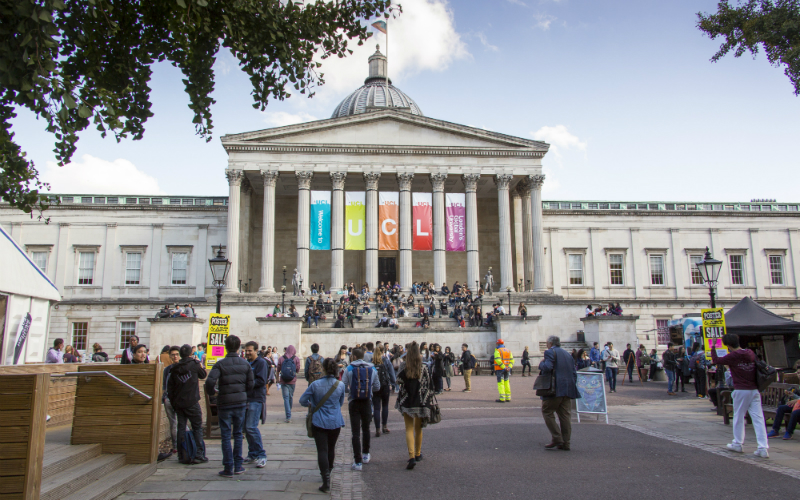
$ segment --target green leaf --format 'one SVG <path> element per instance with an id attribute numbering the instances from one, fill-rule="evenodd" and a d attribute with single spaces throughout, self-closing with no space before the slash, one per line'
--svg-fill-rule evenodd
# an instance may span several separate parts
<path id="1" fill-rule="evenodd" d="M 181 7 L 185 9 L 187 8 L 186 4 L 185 4 L 184 0 L 176 0 L 177 4 Z"/>
<path id="2" fill-rule="evenodd" d="M 63 98 L 65 106 L 70 109 L 74 109 L 77 105 L 74 99 L 70 93 L 66 93 Z"/>
<path id="3" fill-rule="evenodd" d="M 78 109 L 78 113 L 81 118 L 87 118 L 91 116 L 92 115 L 92 111 L 90 108 L 83 104 L 81 104 Z"/>

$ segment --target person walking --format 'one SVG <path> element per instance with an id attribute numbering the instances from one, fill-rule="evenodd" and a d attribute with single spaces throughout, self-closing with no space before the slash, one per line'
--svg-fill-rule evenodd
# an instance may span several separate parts
<path id="1" fill-rule="evenodd" d="M 341 429 L 345 424 L 341 411 L 346 390 L 345 385 L 338 380 L 339 367 L 333 359 L 329 358 L 322 361 L 323 378 L 313 381 L 308 387 L 299 400 L 301 406 L 313 408 L 311 420 L 312 426 L 312 433 L 317 451 L 318 465 L 323 483 L 319 490 L 326 493 L 330 490 L 330 477 L 335 459 L 335 449 Z"/>
<path id="2" fill-rule="evenodd" d="M 525 372 L 526 366 L 528 370 L 528 376 L 531 377 L 531 365 L 529 351 L 529 347 L 525 346 L 522 356 L 522 377 L 526 377 Z"/>
<path id="3" fill-rule="evenodd" d="M 620 356 L 617 350 L 613 348 L 613 343 L 609 342 L 603 351 L 602 358 L 606 366 L 605 372 L 608 381 L 611 394 L 616 392 L 616 385 L 619 368 L 619 364 Z"/>
<path id="4" fill-rule="evenodd" d="M 542 396 L 542 414 L 548 429 L 551 434 L 551 442 L 544 446 L 546 450 L 570 450 L 571 426 L 571 400 L 581 398 L 577 388 L 577 374 L 573 360 L 569 353 L 561 347 L 560 337 L 551 335 L 547 340 L 547 349 L 538 367 L 542 374 L 551 374 L 555 392 L 554 396 Z M 556 420 L 556 414 L 558 418 L 558 424 Z"/>
<path id="5" fill-rule="evenodd" d="M 509 382 L 510 373 L 514 363 L 513 356 L 510 350 L 506 348 L 502 339 L 496 340 L 496 348 L 494 352 L 494 370 L 497 381 L 499 397 L 495 402 L 506 403 L 511 401 L 510 380 Z"/>
<path id="6" fill-rule="evenodd" d="M 373 365 L 363 360 L 364 352 L 363 348 L 354 348 L 351 357 L 352 361 L 345 371 L 342 380 L 348 391 L 348 408 L 351 424 L 354 461 L 351 467 L 353 471 L 361 471 L 363 465 L 370 462 L 370 421 L 372 417 L 372 401 L 373 391 L 381 390 L 381 385 Z"/>
<path id="7" fill-rule="evenodd" d="M 635 352 L 631 348 L 631 344 L 627 344 L 625 350 L 622 355 L 622 360 L 626 368 L 627 373 L 629 380 L 629 382 L 633 383 L 633 376 L 632 378 L 633 371 L 636 366 L 636 359 Z M 623 383 L 624 381 L 624 375 L 623 377 Z"/>
<path id="8" fill-rule="evenodd" d="M 171 445 L 170 453 L 178 453 L 177 423 L 177 416 L 168 396 L 168 386 L 169 376 L 173 367 L 175 367 L 180 360 L 180 348 L 177 346 L 171 346 L 168 351 L 170 363 L 164 368 L 162 380 L 162 403 L 169 422 L 171 441 Z M 95 349 L 99 347 L 99 344 L 95 343 Z"/>
<path id="9" fill-rule="evenodd" d="M 389 434 L 388 425 L 389 402 L 392 388 L 396 383 L 396 375 L 388 354 L 384 353 L 383 345 L 379 344 L 375 347 L 373 359 L 375 369 L 380 386 L 377 390 L 373 388 L 373 395 L 372 399 L 373 409 L 373 415 L 376 431 L 376 437 L 381 437 L 381 428 L 384 434 Z"/>
<path id="10" fill-rule="evenodd" d="M 722 339 L 723 344 L 728 347 L 729 353 L 721 357 L 717 355 L 716 349 L 711 350 L 713 363 L 719 366 L 725 365 L 729 367 L 733 381 L 734 390 L 732 394 L 734 415 L 733 420 L 733 441 L 727 445 L 727 450 L 741 454 L 745 436 L 745 413 L 749 414 L 756 437 L 758 447 L 753 456 L 761 458 L 769 458 L 768 450 L 769 446 L 761 402 L 760 392 L 757 385 L 756 356 L 752 350 L 741 348 L 738 334 L 725 334 Z"/>
<path id="11" fill-rule="evenodd" d="M 177 425 L 177 448 L 179 452 L 179 458 L 182 463 L 195 464 L 209 462 L 206 457 L 202 423 L 202 411 L 200 407 L 199 380 L 205 378 L 207 373 L 199 361 L 192 357 L 192 345 L 184 344 L 178 351 L 180 359 L 177 364 L 169 365 L 169 369 L 167 385 L 168 400 L 176 415 Z M 184 451 L 184 444 L 187 425 L 187 421 L 191 424 L 192 432 L 196 445 L 196 451 L 194 456 L 180 456 Z"/>
<path id="12" fill-rule="evenodd" d="M 668 395 L 676 395 L 672 387 L 677 384 L 675 379 L 676 375 L 677 365 L 676 356 L 673 350 L 673 343 L 669 342 L 666 349 L 662 355 L 662 364 L 668 379 Z"/>
<path id="13" fill-rule="evenodd" d="M 693 373 L 696 395 L 699 398 L 704 398 L 707 394 L 707 369 L 708 363 L 703 349 L 702 344 L 696 342 L 693 346 L 693 354 L 689 360 L 689 364 Z"/>
<path id="14" fill-rule="evenodd" d="M 468 348 L 468 344 L 464 343 L 462 346 L 462 353 L 460 358 L 461 362 L 461 368 L 465 383 L 465 389 L 461 392 L 471 392 L 471 376 L 472 372 L 475 367 L 475 360 Z"/>
<path id="15" fill-rule="evenodd" d="M 678 389 L 678 385 L 679 383 L 681 392 L 687 392 L 685 389 L 685 384 L 688 380 L 690 374 L 689 359 L 683 346 L 680 346 L 676 355 L 676 376 L 675 393 Z"/>
<path id="16" fill-rule="evenodd" d="M 286 419 L 284 423 L 291 423 L 293 400 L 293 396 L 296 384 L 297 374 L 300 368 L 300 361 L 296 354 L 296 348 L 291 344 L 286 350 L 283 356 L 279 357 L 277 363 L 277 371 L 283 399 Z"/>
<path id="17" fill-rule="evenodd" d="M 228 335 L 225 341 L 226 356 L 215 363 L 205 382 L 205 388 L 208 395 L 213 397 L 218 392 L 217 399 L 218 417 L 220 426 L 223 469 L 218 475 L 228 478 L 244 473 L 242 453 L 242 442 L 248 396 L 248 392 L 253 390 L 254 384 L 253 370 L 248 362 L 239 356 L 239 350 L 241 346 L 241 340 L 236 335 Z M 232 437 L 235 442 L 231 450 L 231 441 Z M 219 390 L 214 389 L 219 382 Z"/>
<path id="18" fill-rule="evenodd" d="M 445 366 L 444 355 L 441 351 L 441 346 L 438 344 L 433 344 L 432 347 L 431 361 L 432 367 L 432 377 L 434 385 L 435 394 L 441 394 L 443 390 L 444 364 Z"/>
<path id="19" fill-rule="evenodd" d="M 319 348 L 319 344 L 315 343 L 311 345 L 312 355 L 306 358 L 304 364 L 304 376 L 307 382 L 310 384 L 324 376 L 324 371 L 322 365 L 324 358 L 318 354 Z"/>
<path id="20" fill-rule="evenodd" d="M 598 342 L 594 342 L 592 347 L 590 350 L 590 360 L 592 364 L 595 368 L 600 368 L 601 358 L 601 353 L 598 347 Z"/>
<path id="21" fill-rule="evenodd" d="M 433 399 L 433 385 L 427 365 L 423 364 L 419 346 L 415 341 L 408 345 L 404 363 L 397 376 L 397 380 L 400 390 L 395 406 L 403 416 L 404 420 L 406 441 L 409 458 L 405 469 L 411 470 L 423 459 L 421 451 L 423 428 L 426 427 L 431 414 L 430 409 Z"/>
<path id="22" fill-rule="evenodd" d="M 247 392 L 247 404 L 245 418 L 245 433 L 248 445 L 248 454 L 243 463 L 249 464 L 254 463 L 257 468 L 265 468 L 267 461 L 267 456 L 263 446 L 262 437 L 258 425 L 266 422 L 266 385 L 269 374 L 269 369 L 265 360 L 257 355 L 258 343 L 250 340 L 245 347 L 245 358 L 250 365 L 254 380 L 253 388 Z"/>
<path id="23" fill-rule="evenodd" d="M 455 356 L 450 347 L 449 346 L 445 348 L 444 359 L 444 372 L 447 385 L 446 391 L 451 391 L 451 379 L 454 375 L 454 370 Z"/>

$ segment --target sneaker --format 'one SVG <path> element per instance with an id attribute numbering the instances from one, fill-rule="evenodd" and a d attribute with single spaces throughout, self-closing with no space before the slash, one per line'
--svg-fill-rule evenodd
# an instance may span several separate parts
<path id="1" fill-rule="evenodd" d="M 732 443 L 730 443 L 726 445 L 727 450 L 737 453 L 743 453 L 741 445 L 736 444 Z"/>
<path id="2" fill-rule="evenodd" d="M 784 440 L 788 440 L 792 439 L 793 435 L 793 434 L 787 431 L 784 435 L 782 439 Z"/>
<path id="3" fill-rule="evenodd" d="M 351 469 L 354 471 L 362 471 L 362 464 L 360 463 L 354 463 L 351 465 Z"/>
<path id="4" fill-rule="evenodd" d="M 267 458 L 261 458 L 255 461 L 257 469 L 258 468 L 262 468 L 266 467 L 267 462 Z"/>
<path id="5" fill-rule="evenodd" d="M 370 459 L 370 454 L 368 453 L 364 453 L 362 456 L 362 464 L 366 464 L 369 463 Z"/>
<path id="6" fill-rule="evenodd" d="M 234 474 L 237 475 L 241 475 L 245 473 L 245 471 L 244 467 L 239 467 L 234 470 Z"/>
<path id="7" fill-rule="evenodd" d="M 233 478 L 234 476 L 233 472 L 227 469 L 225 469 L 221 471 L 217 474 L 220 476 L 228 478 Z"/>
<path id="8" fill-rule="evenodd" d="M 243 464 L 252 464 L 256 462 L 257 460 L 257 459 L 252 457 L 248 457 L 243 460 Z"/>
<path id="9" fill-rule="evenodd" d="M 207 463 L 209 460 L 208 458 L 204 456 L 205 457 L 196 457 L 192 460 L 191 464 L 194 465 L 203 463 Z"/>
<path id="10" fill-rule="evenodd" d="M 769 454 L 767 449 L 765 448 L 759 448 L 752 454 L 756 457 L 763 458 L 769 458 Z"/>
<path id="11" fill-rule="evenodd" d="M 284 419 L 286 420 L 283 422 L 288 424 L 292 422 L 291 418 L 286 418 L 288 419 Z"/>
<path id="12" fill-rule="evenodd" d="M 768 438 L 771 438 L 778 437 L 779 434 L 777 430 L 771 429 L 767 435 Z"/>

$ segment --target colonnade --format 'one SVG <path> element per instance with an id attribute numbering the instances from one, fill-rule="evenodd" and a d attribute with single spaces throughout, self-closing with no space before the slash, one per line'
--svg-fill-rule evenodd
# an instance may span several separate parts
<path id="1" fill-rule="evenodd" d="M 538 174 L 528 176 L 516 185 L 523 203 L 523 249 L 525 286 L 533 282 L 532 292 L 545 292 L 541 188 L 546 176 Z M 331 201 L 331 291 L 342 291 L 344 284 L 344 191 L 347 172 L 330 172 L 332 192 Z M 275 189 L 279 175 L 279 171 L 261 170 L 264 192 L 261 279 L 260 293 L 274 293 L 274 243 L 276 202 Z M 399 190 L 399 280 L 402 291 L 410 291 L 412 283 L 412 220 L 411 187 L 414 176 L 413 172 L 399 172 L 395 174 Z M 516 290 L 512 270 L 512 254 L 510 196 L 509 189 L 514 177 L 507 174 L 498 174 L 493 177 L 498 190 L 498 218 L 500 269 L 499 282 L 501 292 L 509 289 Z M 461 176 L 465 187 L 466 219 L 467 284 L 473 290 L 477 282 L 483 282 L 479 265 L 477 186 L 480 174 L 465 174 Z M 366 281 L 373 290 L 378 286 L 378 184 L 381 172 L 364 172 L 363 176 L 366 186 Z M 226 292 L 236 292 L 239 276 L 239 233 L 240 191 L 244 174 L 242 170 L 231 169 L 226 171 L 229 184 L 227 256 L 231 263 Z M 446 221 L 444 187 L 447 177 L 447 173 L 431 173 L 430 178 L 433 189 L 433 239 L 434 283 L 437 288 L 446 281 L 445 225 Z M 304 281 L 308 281 L 309 265 L 310 188 L 314 173 L 310 171 L 294 171 L 298 186 L 297 268 L 302 274 Z"/>

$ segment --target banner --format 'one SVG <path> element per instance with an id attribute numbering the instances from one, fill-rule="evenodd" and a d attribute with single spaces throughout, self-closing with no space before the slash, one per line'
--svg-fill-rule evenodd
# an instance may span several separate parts
<path id="1" fill-rule="evenodd" d="M 365 192 L 345 192 L 345 250 L 366 250 L 365 224 L 365 217 L 366 213 L 365 206 Z"/>
<path id="2" fill-rule="evenodd" d="M 725 317 L 723 308 L 717 308 L 713 309 L 702 309 L 701 313 L 703 325 L 703 348 L 707 361 L 712 359 L 711 349 L 716 349 L 717 355 L 721 357 L 728 354 L 728 348 L 722 344 L 722 338 L 726 332 Z"/>
<path id="3" fill-rule="evenodd" d="M 210 316 L 207 343 L 207 348 L 205 361 L 206 369 L 211 369 L 215 363 L 226 355 L 225 348 L 225 342 L 230 331 L 230 315 L 223 314 L 211 313 Z"/>
<path id="4" fill-rule="evenodd" d="M 327 191 L 310 191 L 310 250 L 331 250 L 331 192 Z"/>
<path id="5" fill-rule="evenodd" d="M 399 192 L 379 192 L 379 250 L 399 250 Z"/>
<path id="6" fill-rule="evenodd" d="M 465 193 L 446 193 L 445 197 L 446 251 L 466 251 L 466 232 L 465 227 L 466 221 L 465 216 L 466 212 L 465 205 Z"/>
<path id="7" fill-rule="evenodd" d="M 420 193 L 414 192 L 412 195 L 412 231 L 413 241 L 412 250 L 432 251 L 432 193 Z"/>
<path id="8" fill-rule="evenodd" d="M 14 352 L 13 364 L 18 364 L 26 339 L 27 339 L 32 321 L 32 315 L 28 312 L 22 320 L 18 328 L 15 345 Z"/>

